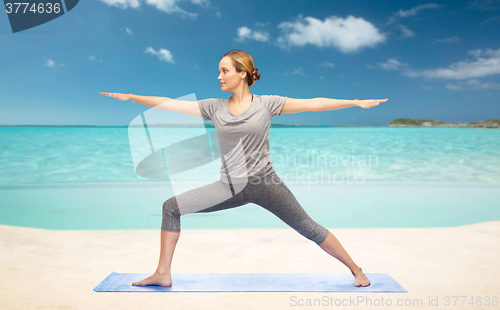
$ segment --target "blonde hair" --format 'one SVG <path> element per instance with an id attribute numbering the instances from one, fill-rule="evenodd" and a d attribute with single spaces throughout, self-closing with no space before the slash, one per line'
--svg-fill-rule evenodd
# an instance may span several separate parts
<path id="1" fill-rule="evenodd" d="M 231 58 L 233 65 L 238 73 L 243 71 L 247 72 L 246 79 L 249 86 L 253 86 L 255 82 L 259 80 L 261 75 L 258 73 L 258 69 L 254 67 L 253 59 L 250 54 L 245 51 L 241 50 L 231 50 L 222 56 L 221 59 L 227 56 L 227 57 Z"/>

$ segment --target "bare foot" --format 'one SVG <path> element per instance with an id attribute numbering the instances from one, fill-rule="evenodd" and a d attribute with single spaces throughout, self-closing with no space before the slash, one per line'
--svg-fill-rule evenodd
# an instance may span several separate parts
<path id="1" fill-rule="evenodd" d="M 170 274 L 166 275 L 160 275 L 156 273 L 151 276 L 138 282 L 133 282 L 132 285 L 135 286 L 156 286 L 171 287 L 172 285 L 171 275 Z"/>
<path id="2" fill-rule="evenodd" d="M 358 269 L 360 270 L 356 272 L 352 272 L 355 278 L 355 286 L 358 287 L 362 286 L 365 287 L 370 285 L 370 281 L 369 280 L 364 273 L 363 273 L 361 268 Z"/>

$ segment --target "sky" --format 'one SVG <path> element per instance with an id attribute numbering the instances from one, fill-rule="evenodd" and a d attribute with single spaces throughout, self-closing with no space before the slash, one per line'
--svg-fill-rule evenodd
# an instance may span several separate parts
<path id="1" fill-rule="evenodd" d="M 442 1 L 338 1 L 305 1 L 125 0 L 84 0 L 66 14 L 49 22 L 21 32 L 13 33 L 6 13 L 0 15 L 0 125 L 72 125 L 127 126 L 139 115 L 151 108 L 132 101 L 120 101 L 97 93 L 102 92 L 132 93 L 137 95 L 176 98 L 191 95 L 198 99 L 213 98 L 229 98 L 231 93 L 220 90 L 218 65 L 223 54 L 234 49 L 243 49 L 251 54 L 262 78 L 249 88 L 251 93 L 262 95 L 278 95 L 292 98 L 375 99 L 390 99 L 368 110 L 358 107 L 327 111 L 282 114 L 273 118 L 272 124 L 329 126 L 347 125 L 384 126 L 396 118 L 408 118 L 455 122 L 469 122 L 500 118 L 500 103 L 498 97 L 500 90 L 500 0 Z M 165 123 L 176 123 L 179 113 L 165 111 Z"/>

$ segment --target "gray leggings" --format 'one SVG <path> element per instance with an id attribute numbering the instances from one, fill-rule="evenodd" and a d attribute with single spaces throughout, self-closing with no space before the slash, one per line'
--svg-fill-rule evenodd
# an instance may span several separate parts
<path id="1" fill-rule="evenodd" d="M 164 202 L 163 207 L 161 229 L 167 231 L 180 232 L 180 217 L 185 214 L 192 213 L 205 213 L 218 211 L 232 208 L 251 203 L 261 206 L 275 215 L 303 236 L 319 245 L 326 239 L 329 231 L 311 218 L 299 203 L 291 191 L 283 182 L 275 172 L 258 180 L 242 184 L 239 189 L 237 184 L 226 184 L 220 180 L 197 188 L 192 189 L 170 198 Z M 179 204 L 182 200 L 180 209 Z"/>

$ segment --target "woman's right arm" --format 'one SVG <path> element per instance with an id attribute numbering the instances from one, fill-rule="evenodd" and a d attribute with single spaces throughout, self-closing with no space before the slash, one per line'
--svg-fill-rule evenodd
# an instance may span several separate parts
<path id="1" fill-rule="evenodd" d="M 169 111 L 176 112 L 195 117 L 202 117 L 202 115 L 197 101 L 187 101 L 177 100 L 166 97 L 144 96 L 130 94 L 112 93 L 100 92 L 100 94 L 115 98 L 121 101 L 130 100 L 137 102 L 146 106 Z"/>

